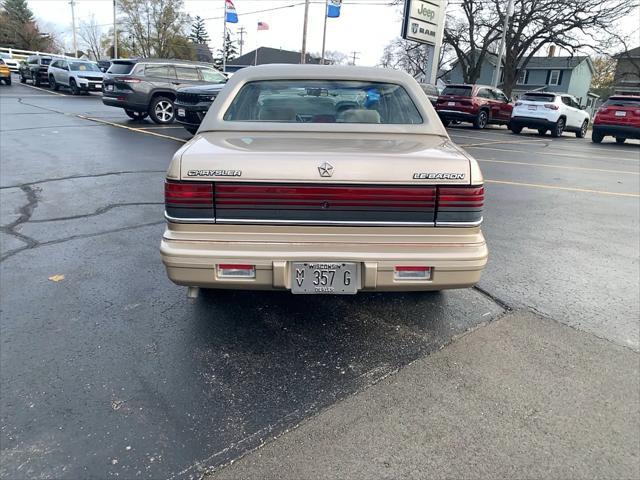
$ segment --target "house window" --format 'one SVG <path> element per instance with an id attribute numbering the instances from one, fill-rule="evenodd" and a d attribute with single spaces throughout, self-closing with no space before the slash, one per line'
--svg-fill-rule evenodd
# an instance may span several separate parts
<path id="1" fill-rule="evenodd" d="M 527 83 L 528 71 L 525 69 L 524 69 L 519 72 L 519 75 L 517 79 L 517 84 L 518 84 L 522 85 Z"/>
<path id="2" fill-rule="evenodd" d="M 553 85 L 555 86 L 559 85 L 560 75 L 560 70 L 551 70 L 549 78 L 549 85 Z"/>

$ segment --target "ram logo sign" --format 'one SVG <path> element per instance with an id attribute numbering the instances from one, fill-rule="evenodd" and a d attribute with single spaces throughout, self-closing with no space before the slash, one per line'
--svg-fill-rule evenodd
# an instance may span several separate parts
<path id="1" fill-rule="evenodd" d="M 437 33 L 444 19 L 443 12 L 444 12 L 442 0 L 406 0 L 402 36 L 406 39 L 435 46 Z"/>

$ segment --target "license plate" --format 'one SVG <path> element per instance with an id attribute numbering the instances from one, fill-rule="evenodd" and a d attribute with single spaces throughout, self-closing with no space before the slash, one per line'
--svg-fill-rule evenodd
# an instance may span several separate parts
<path id="1" fill-rule="evenodd" d="M 291 281 L 291 291 L 295 294 L 353 294 L 357 293 L 358 278 L 357 263 L 329 262 L 325 263 L 319 262 L 296 262 L 292 264 L 291 272 L 292 276 Z"/>
<path id="2" fill-rule="evenodd" d="M 615 116 L 620 117 L 625 117 L 626 115 L 626 111 L 616 111 L 615 114 Z"/>
<path id="3" fill-rule="evenodd" d="M 186 115 L 186 113 L 185 109 L 180 108 L 178 109 L 177 110 L 177 115 L 183 117 L 187 116 Z"/>
<path id="4" fill-rule="evenodd" d="M 102 85 L 98 84 L 96 85 L 94 85 L 93 88 L 97 90 L 101 90 L 102 89 Z"/>
<path id="5" fill-rule="evenodd" d="M 528 108 L 528 110 L 535 110 L 533 111 L 537 110 L 537 107 L 534 105 L 529 105 Z"/>
<path id="6" fill-rule="evenodd" d="M 108 85 L 105 87 L 105 91 L 113 91 L 114 88 L 113 85 Z"/>
<path id="7" fill-rule="evenodd" d="M 447 105 L 450 106 L 455 106 L 455 102 L 448 102 Z"/>

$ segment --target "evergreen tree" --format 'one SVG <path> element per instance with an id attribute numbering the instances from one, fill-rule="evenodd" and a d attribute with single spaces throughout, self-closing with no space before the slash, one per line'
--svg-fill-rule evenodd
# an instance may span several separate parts
<path id="1" fill-rule="evenodd" d="M 230 32 L 227 32 L 225 40 L 223 49 L 219 49 L 218 52 L 219 55 L 218 58 L 214 59 L 214 64 L 217 68 L 221 68 L 223 64 L 223 54 L 226 58 L 227 63 L 232 60 L 238 56 L 238 51 L 235 42 L 231 38 Z"/>
<path id="2" fill-rule="evenodd" d="M 195 21 L 192 25 L 191 29 L 191 33 L 188 38 L 195 44 L 205 44 L 209 42 L 209 37 L 205 25 L 205 21 L 200 16 L 196 16 Z"/>
<path id="3" fill-rule="evenodd" d="M 29 8 L 26 0 L 4 0 L 2 4 L 10 21 L 12 21 L 21 24 L 33 23 L 34 19 L 33 12 Z"/>

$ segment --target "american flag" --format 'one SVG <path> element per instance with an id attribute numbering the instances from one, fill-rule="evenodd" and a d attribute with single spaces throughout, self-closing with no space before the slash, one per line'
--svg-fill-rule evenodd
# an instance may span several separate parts
<path id="1" fill-rule="evenodd" d="M 265 22 L 259 21 L 257 25 L 257 29 L 258 31 L 263 30 L 269 30 L 269 25 Z"/>

